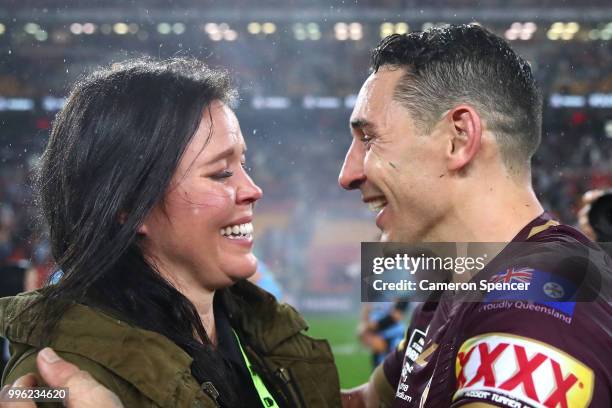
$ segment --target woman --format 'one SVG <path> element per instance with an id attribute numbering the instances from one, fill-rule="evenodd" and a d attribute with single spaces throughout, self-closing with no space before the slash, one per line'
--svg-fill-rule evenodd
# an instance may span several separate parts
<path id="1" fill-rule="evenodd" d="M 50 345 L 62 358 L 91 373 L 94 378 L 115 393 L 126 407 L 257 407 L 340 406 L 339 383 L 328 344 L 300 334 L 307 324 L 290 306 L 277 304 L 274 298 L 245 280 L 256 271 L 256 259 L 252 253 L 252 210 L 262 193 L 245 171 L 246 146 L 237 120 L 230 106 L 235 97 L 226 75 L 191 59 L 174 59 L 166 61 L 140 60 L 120 64 L 94 73 L 75 85 L 63 110 L 58 115 L 41 162 L 37 185 L 42 213 L 48 226 L 53 255 L 64 274 L 58 282 L 39 291 L 0 301 L 0 334 L 12 342 L 12 355 L 3 379 L 4 385 L 36 369 L 36 350 Z"/>

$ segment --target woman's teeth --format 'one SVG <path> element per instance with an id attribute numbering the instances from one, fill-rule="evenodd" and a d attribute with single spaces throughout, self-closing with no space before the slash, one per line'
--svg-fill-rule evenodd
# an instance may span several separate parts
<path id="1" fill-rule="evenodd" d="M 368 202 L 368 205 L 371 211 L 378 212 L 379 212 L 385 207 L 387 203 L 385 199 L 379 199 Z"/>
<path id="2" fill-rule="evenodd" d="M 221 235 L 225 236 L 231 239 L 237 238 L 250 237 L 253 232 L 253 226 L 251 222 L 243 224 L 229 226 L 220 229 Z"/>

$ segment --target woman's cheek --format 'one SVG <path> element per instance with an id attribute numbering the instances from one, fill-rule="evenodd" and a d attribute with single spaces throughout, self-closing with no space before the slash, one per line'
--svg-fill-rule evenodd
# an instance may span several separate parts
<path id="1" fill-rule="evenodd" d="M 228 186 L 205 186 L 200 186 L 199 189 L 194 188 L 186 189 L 182 189 L 180 196 L 180 202 L 175 202 L 175 204 L 195 210 L 204 209 L 227 209 L 235 200 L 235 189 Z"/>

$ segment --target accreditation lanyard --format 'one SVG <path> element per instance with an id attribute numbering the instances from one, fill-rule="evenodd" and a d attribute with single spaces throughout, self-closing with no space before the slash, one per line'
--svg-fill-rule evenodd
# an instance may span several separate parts
<path id="1" fill-rule="evenodd" d="M 276 402 L 267 388 L 259 375 L 253 370 L 250 362 L 242 346 L 239 338 L 235 331 L 232 329 L 237 341 L 239 347 L 247 368 L 251 376 L 252 381 L 258 395 L 262 403 L 263 407 L 268 408 L 280 408 Z"/>

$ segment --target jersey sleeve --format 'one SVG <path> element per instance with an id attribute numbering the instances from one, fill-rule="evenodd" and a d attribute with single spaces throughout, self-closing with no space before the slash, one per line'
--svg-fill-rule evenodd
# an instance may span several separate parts
<path id="1" fill-rule="evenodd" d="M 543 304 L 525 301 L 504 301 L 475 304 L 471 313 L 466 314 L 459 348 L 455 360 L 455 391 L 452 399 L 454 408 L 478 401 L 501 407 L 564 407 L 568 408 L 612 406 L 610 391 L 612 387 L 611 358 L 612 343 L 610 331 L 612 327 L 612 312 L 609 302 L 550 302 Z"/>

